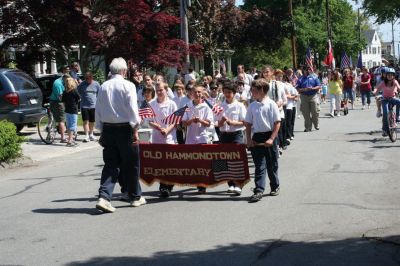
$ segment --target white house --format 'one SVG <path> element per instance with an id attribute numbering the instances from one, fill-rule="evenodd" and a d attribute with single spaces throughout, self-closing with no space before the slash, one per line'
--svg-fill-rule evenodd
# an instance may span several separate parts
<path id="1" fill-rule="evenodd" d="M 368 43 L 366 48 L 362 52 L 362 64 L 368 68 L 371 68 L 375 66 L 381 66 L 382 64 L 382 54 L 381 52 L 382 48 L 382 44 L 379 36 L 376 30 L 365 30 L 364 34 Z"/>

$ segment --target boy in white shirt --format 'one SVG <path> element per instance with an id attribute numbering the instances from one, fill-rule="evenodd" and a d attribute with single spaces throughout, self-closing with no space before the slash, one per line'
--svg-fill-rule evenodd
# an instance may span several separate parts
<path id="1" fill-rule="evenodd" d="M 267 171 L 269 177 L 271 190 L 270 195 L 275 196 L 279 194 L 278 159 L 277 137 L 279 131 L 281 118 L 277 104 L 267 96 L 270 85 L 266 79 L 257 79 L 252 84 L 251 91 L 255 101 L 250 104 L 245 117 L 247 146 L 251 151 L 255 167 L 255 184 L 254 195 L 250 198 L 249 202 L 257 202 L 262 199 L 263 193 L 265 189 L 265 176 Z"/>

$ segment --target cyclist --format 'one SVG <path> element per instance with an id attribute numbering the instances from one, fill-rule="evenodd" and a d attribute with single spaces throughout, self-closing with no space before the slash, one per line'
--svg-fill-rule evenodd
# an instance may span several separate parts
<path id="1" fill-rule="evenodd" d="M 381 90 L 375 98 L 376 100 L 377 110 L 376 117 L 378 118 L 382 116 L 381 101 L 383 97 L 382 95 L 382 91 Z M 386 77 L 386 73 L 389 68 L 387 67 L 381 67 L 380 69 L 381 77 L 379 81 L 377 81 L 376 87 L 382 82 L 384 82 L 384 80 Z"/>
<path id="2" fill-rule="evenodd" d="M 376 93 L 382 91 L 382 95 L 383 97 L 381 101 L 382 103 L 383 116 L 382 121 L 383 136 L 387 136 L 388 123 L 387 118 L 388 108 L 388 104 L 390 103 L 397 106 L 396 111 L 396 122 L 398 122 L 399 114 L 400 99 L 396 98 L 395 96 L 400 90 L 400 86 L 398 82 L 394 79 L 395 75 L 395 71 L 392 67 L 385 70 L 386 76 L 380 84 L 375 88 L 374 93 L 376 96 Z"/>

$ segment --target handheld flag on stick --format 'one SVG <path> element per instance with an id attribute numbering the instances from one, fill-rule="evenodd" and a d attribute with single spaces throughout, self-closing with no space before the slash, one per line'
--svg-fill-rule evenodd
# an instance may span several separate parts
<path id="1" fill-rule="evenodd" d="M 330 38 L 328 41 L 328 46 L 327 48 L 328 52 L 326 57 L 324 61 L 324 64 L 329 67 L 334 68 L 335 68 L 334 58 L 333 54 L 333 50 Z"/>
<path id="2" fill-rule="evenodd" d="M 310 68 L 311 68 L 312 71 L 314 71 L 313 64 L 313 58 L 311 52 L 311 50 L 308 46 L 306 54 L 306 66 Z"/>
<path id="3" fill-rule="evenodd" d="M 187 110 L 188 112 L 188 107 L 186 104 L 185 106 L 179 109 L 173 113 L 163 119 L 162 118 L 162 122 L 169 125 L 174 124 L 178 124 L 182 121 L 183 115 L 184 115 Z"/>
<path id="4" fill-rule="evenodd" d="M 141 119 L 146 118 L 150 118 L 155 117 L 155 114 L 153 110 L 149 104 L 145 101 L 144 100 L 140 108 L 139 109 L 139 115 Z"/>
<path id="5" fill-rule="evenodd" d="M 210 102 L 206 99 L 204 99 L 204 101 L 210 108 L 215 115 L 219 115 L 224 110 L 223 107 L 219 106 L 221 105 L 216 104 L 215 103 L 213 107 Z"/>

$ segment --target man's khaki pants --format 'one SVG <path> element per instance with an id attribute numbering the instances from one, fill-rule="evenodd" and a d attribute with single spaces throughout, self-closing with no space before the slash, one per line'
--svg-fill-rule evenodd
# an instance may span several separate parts
<path id="1" fill-rule="evenodd" d="M 300 98 L 301 100 L 301 106 L 300 108 L 304 118 L 304 125 L 306 130 L 311 131 L 312 127 L 313 124 L 315 128 L 319 128 L 319 113 L 320 109 L 319 104 L 318 94 L 312 95 L 307 95 L 301 94 Z"/>

